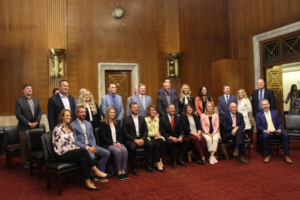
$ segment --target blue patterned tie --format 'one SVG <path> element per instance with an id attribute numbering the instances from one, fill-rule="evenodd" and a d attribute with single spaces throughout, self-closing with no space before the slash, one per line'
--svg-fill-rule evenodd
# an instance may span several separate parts
<path id="1" fill-rule="evenodd" d="M 115 95 L 112 96 L 113 102 L 113 107 L 117 109 L 116 100 L 115 99 Z"/>
<path id="2" fill-rule="evenodd" d="M 227 101 L 227 106 L 229 102 L 229 99 L 228 95 L 226 95 Z"/>

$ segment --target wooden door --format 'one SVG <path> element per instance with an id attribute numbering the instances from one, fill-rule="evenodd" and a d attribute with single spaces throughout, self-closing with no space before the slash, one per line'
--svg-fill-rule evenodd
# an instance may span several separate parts
<path id="1" fill-rule="evenodd" d="M 105 84 L 107 89 L 108 84 L 111 83 L 115 83 L 117 87 L 117 94 L 121 96 L 124 109 L 124 118 L 126 115 L 127 108 L 126 106 L 127 102 L 127 98 L 130 96 L 131 92 L 131 71 L 125 71 L 127 70 L 122 71 L 110 70 L 106 70 L 105 73 Z"/>
<path id="2" fill-rule="evenodd" d="M 269 89 L 274 91 L 275 97 L 275 106 L 276 110 L 279 112 L 282 121 L 284 120 L 283 117 L 283 92 L 282 73 L 282 68 L 267 68 L 266 71 L 266 87 Z"/>

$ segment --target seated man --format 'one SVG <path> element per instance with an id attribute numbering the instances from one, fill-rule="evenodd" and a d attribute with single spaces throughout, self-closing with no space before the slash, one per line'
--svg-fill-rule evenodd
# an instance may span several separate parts
<path id="1" fill-rule="evenodd" d="M 259 131 L 263 134 L 260 134 L 260 138 L 266 150 L 266 156 L 264 160 L 265 163 L 269 163 L 271 159 L 269 147 L 269 140 L 272 139 L 277 139 L 282 140 L 284 149 L 284 161 L 288 163 L 288 164 L 292 164 L 292 160 L 288 157 L 289 153 L 289 145 L 290 141 L 289 136 L 286 132 L 281 132 L 283 127 L 278 111 L 274 110 L 270 110 L 270 104 L 268 100 L 264 98 L 261 102 L 262 111 L 258 112 L 256 115 L 256 123 L 257 131 Z"/>
<path id="2" fill-rule="evenodd" d="M 146 151 L 146 164 L 145 169 L 149 172 L 154 173 L 153 169 L 150 167 L 152 160 L 153 149 L 153 145 L 147 138 L 148 132 L 147 125 L 144 118 L 138 115 L 139 111 L 138 103 L 132 102 L 129 107 L 131 113 L 132 114 L 123 119 L 122 131 L 124 140 L 124 143 L 128 151 L 129 162 L 130 161 L 132 165 L 132 174 L 136 176 L 138 176 L 138 172 L 136 166 L 136 152 L 137 148 L 144 148 Z"/>
<path id="3" fill-rule="evenodd" d="M 76 108 L 76 112 L 77 120 L 75 120 L 71 123 L 74 129 L 74 133 L 75 143 L 78 147 L 86 149 L 90 155 L 93 160 L 95 159 L 95 155 L 99 157 L 100 157 L 97 167 L 102 173 L 103 175 L 102 179 L 93 178 L 95 179 L 93 180 L 104 182 L 108 182 L 107 178 L 111 176 L 106 174 L 104 174 L 107 161 L 110 155 L 109 151 L 103 148 L 96 145 L 96 141 L 94 135 L 91 123 L 85 120 L 86 113 L 86 109 L 82 106 L 77 106 Z"/>
<path id="4" fill-rule="evenodd" d="M 245 141 L 244 139 L 245 135 L 243 131 L 245 127 L 244 119 L 242 114 L 238 112 L 237 111 L 237 104 L 233 102 L 229 104 L 229 112 L 226 112 L 223 116 L 222 121 L 223 133 L 222 140 L 223 138 L 223 143 L 227 143 L 230 139 L 231 140 L 235 141 L 237 151 L 236 149 L 234 153 L 235 155 L 233 156 L 238 156 L 238 161 L 244 164 L 248 164 L 248 162 L 244 157 L 243 155 L 246 149 L 245 148 Z"/>
<path id="5" fill-rule="evenodd" d="M 169 154 L 171 158 L 171 162 L 172 168 L 176 169 L 176 163 L 174 146 L 179 146 L 180 148 L 178 160 L 177 159 L 178 164 L 187 167 L 188 165 L 184 163 L 182 159 L 186 152 L 189 144 L 189 139 L 186 137 L 184 137 L 184 132 L 182 126 L 180 122 L 180 117 L 178 117 L 175 113 L 175 105 L 171 103 L 170 103 L 167 108 L 167 115 L 162 116 L 160 119 L 159 125 L 159 129 L 161 134 L 165 139 L 166 146 L 168 150 Z"/>

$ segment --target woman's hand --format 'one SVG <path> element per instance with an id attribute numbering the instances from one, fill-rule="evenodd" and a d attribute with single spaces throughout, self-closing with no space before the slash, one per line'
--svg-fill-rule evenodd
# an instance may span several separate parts
<path id="1" fill-rule="evenodd" d="M 72 148 L 67 149 L 70 150 L 80 149 L 80 147 L 74 147 Z"/>

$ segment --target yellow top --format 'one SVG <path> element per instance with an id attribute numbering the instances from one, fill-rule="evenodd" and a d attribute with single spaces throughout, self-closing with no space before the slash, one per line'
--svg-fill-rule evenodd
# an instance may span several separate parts
<path id="1" fill-rule="evenodd" d="M 151 138 L 149 137 L 155 137 L 154 133 L 159 133 L 159 118 L 155 117 L 153 122 L 152 120 L 151 122 L 151 118 L 150 117 L 146 117 L 145 119 L 147 126 L 148 130 L 148 134 L 147 139 L 151 141 Z M 164 140 L 165 141 L 164 137 L 162 136 L 160 137 L 158 137 Z"/>

